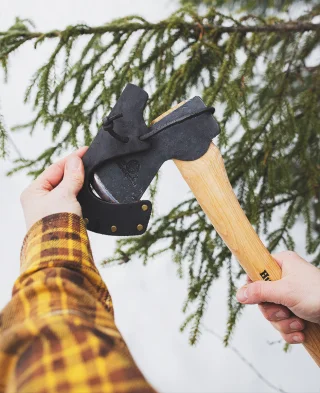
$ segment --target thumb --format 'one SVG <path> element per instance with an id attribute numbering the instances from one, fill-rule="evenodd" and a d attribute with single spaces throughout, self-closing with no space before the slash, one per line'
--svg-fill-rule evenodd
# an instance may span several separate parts
<path id="1" fill-rule="evenodd" d="M 283 302 L 286 297 L 284 296 L 286 292 L 284 283 L 280 280 L 272 282 L 273 281 L 257 281 L 253 283 L 245 285 L 245 286 L 239 289 L 236 296 L 238 301 L 245 304 L 257 304 L 267 302 L 286 305 Z"/>
<path id="2" fill-rule="evenodd" d="M 84 169 L 82 161 L 80 157 L 75 154 L 71 154 L 68 158 L 66 162 L 65 167 L 63 180 L 60 185 L 71 194 L 77 196 L 83 185 L 84 181 Z"/>

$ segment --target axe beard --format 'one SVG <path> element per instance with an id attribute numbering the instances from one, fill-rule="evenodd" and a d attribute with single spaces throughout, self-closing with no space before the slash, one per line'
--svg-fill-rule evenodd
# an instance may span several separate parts
<path id="1" fill-rule="evenodd" d="M 91 187 L 93 192 L 99 197 L 104 200 L 111 203 L 119 203 L 119 201 L 115 199 L 112 195 L 107 189 L 101 180 L 98 174 L 96 173 L 94 173 L 93 180 Z"/>

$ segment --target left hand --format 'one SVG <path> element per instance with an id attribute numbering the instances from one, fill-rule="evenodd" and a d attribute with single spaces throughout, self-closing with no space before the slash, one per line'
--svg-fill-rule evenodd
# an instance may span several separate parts
<path id="1" fill-rule="evenodd" d="M 77 195 L 83 186 L 84 178 L 84 170 L 81 158 L 89 148 L 83 147 L 49 167 L 23 191 L 20 198 L 24 213 L 27 229 L 28 231 L 35 222 L 49 215 L 64 212 L 73 213 L 82 216 L 81 206 L 77 200 Z"/>

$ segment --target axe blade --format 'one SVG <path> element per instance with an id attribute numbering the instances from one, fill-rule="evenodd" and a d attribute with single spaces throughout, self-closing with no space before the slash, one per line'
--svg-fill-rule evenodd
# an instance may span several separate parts
<path id="1" fill-rule="evenodd" d="M 95 173 L 93 179 L 93 188 L 102 199 L 114 203 L 130 203 L 139 201 L 164 162 L 171 159 L 190 161 L 196 160 L 206 153 L 213 138 L 220 133 L 218 124 L 200 97 L 193 97 L 162 116 L 152 124 L 145 136 L 151 145 L 151 149 L 142 152 L 126 155 L 111 161 L 105 162 Z"/>

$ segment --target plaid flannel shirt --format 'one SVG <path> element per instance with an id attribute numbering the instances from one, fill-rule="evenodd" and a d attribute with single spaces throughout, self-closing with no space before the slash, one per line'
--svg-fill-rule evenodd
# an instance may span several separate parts
<path id="1" fill-rule="evenodd" d="M 94 392 L 101 393 L 112 392 L 123 393 L 127 392 L 144 393 L 154 392 L 137 367 L 115 325 L 111 297 L 94 263 L 84 221 L 75 214 L 63 213 L 49 216 L 37 222 L 29 231 L 25 238 L 21 253 L 21 274 L 14 284 L 12 299 L 0 315 L 0 392 L 38 393 L 59 392 Z"/>

